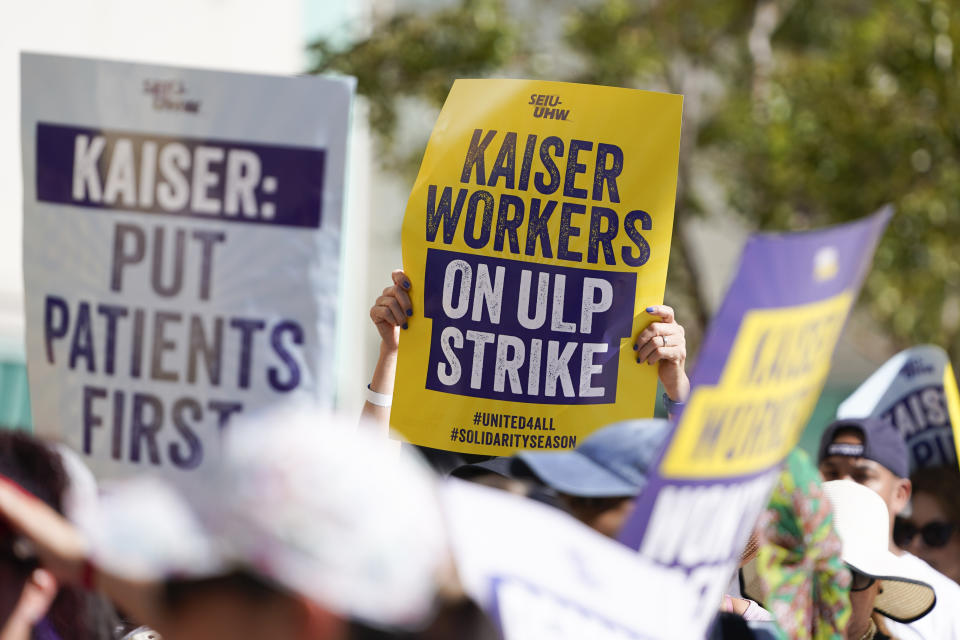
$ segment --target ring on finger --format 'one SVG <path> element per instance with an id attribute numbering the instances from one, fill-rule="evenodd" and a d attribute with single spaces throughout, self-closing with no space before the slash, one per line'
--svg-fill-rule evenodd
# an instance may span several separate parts
<path id="1" fill-rule="evenodd" d="M 661 336 L 663 335 L 659 336 L 661 339 L 661 347 L 663 347 L 667 346 L 666 336 Z"/>

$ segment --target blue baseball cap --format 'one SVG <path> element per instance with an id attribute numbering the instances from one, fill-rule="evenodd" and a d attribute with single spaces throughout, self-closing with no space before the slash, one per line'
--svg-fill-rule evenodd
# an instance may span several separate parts
<path id="1" fill-rule="evenodd" d="M 903 437 L 893 424 L 879 418 L 869 417 L 867 418 L 849 418 L 838 420 L 828 425 L 821 438 L 818 462 L 823 462 L 825 458 L 835 455 L 865 458 L 879 463 L 899 478 L 909 478 L 909 454 Z M 838 431 L 851 430 L 860 432 L 862 444 L 834 443 Z"/>
<path id="2" fill-rule="evenodd" d="M 563 452 L 550 453 L 523 451 L 515 456 L 523 461 L 540 480 L 558 492 L 579 497 L 628 497 L 638 495 L 646 483 L 649 470 L 666 439 L 671 427 L 671 423 L 661 418 L 618 422 L 599 429 L 586 438 L 577 448 Z"/>

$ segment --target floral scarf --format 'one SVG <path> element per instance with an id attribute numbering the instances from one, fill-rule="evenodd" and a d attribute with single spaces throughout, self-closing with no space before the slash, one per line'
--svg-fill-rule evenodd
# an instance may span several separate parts
<path id="1" fill-rule="evenodd" d="M 758 524 L 761 545 L 756 560 L 756 572 L 759 579 L 759 594 L 763 603 L 788 637 L 803 640 L 842 640 L 851 611 L 849 596 L 850 575 L 841 560 L 841 541 L 833 528 L 830 506 L 823 492 L 818 471 L 807 454 L 795 449 L 788 457 L 766 510 Z"/>

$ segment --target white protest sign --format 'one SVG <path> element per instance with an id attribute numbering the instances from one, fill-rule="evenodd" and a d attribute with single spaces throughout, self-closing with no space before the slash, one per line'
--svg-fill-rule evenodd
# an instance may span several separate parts
<path id="1" fill-rule="evenodd" d="M 573 602 L 565 601 L 548 592 L 516 580 L 506 579 L 495 583 L 496 599 L 495 616 L 503 633 L 504 640 L 581 640 L 585 638 L 608 640 L 641 640 L 644 636 L 618 624 L 612 623 Z"/>
<path id="2" fill-rule="evenodd" d="M 626 638 L 660 638 L 674 640 L 702 637 L 703 619 L 709 620 L 720 608 L 722 593 L 718 591 L 713 599 L 702 598 L 702 587 L 717 581 L 718 576 L 702 574 L 688 578 L 655 565 L 627 547 L 600 534 L 557 509 L 501 491 L 452 480 L 443 487 L 443 502 L 458 573 L 467 593 L 497 620 L 507 640 L 537 640 L 549 638 L 590 638 L 594 640 L 622 640 Z M 720 582 L 729 582 L 729 573 Z"/>
<path id="3" fill-rule="evenodd" d="M 31 54 L 21 59 L 24 198 L 24 266 L 29 378 L 36 431 L 65 440 L 102 477 L 143 471 L 188 472 L 217 456 L 221 431 L 232 416 L 289 399 L 331 405 L 346 140 L 354 81 L 348 78 L 276 77 Z"/>
<path id="4" fill-rule="evenodd" d="M 919 345 L 902 351 L 891 358 L 875 372 L 837 408 L 837 418 L 879 417 L 893 424 L 905 438 L 910 455 L 911 470 L 930 466 L 958 464 L 953 432 L 960 424 L 960 403 L 955 376 L 947 354 L 940 347 L 933 345 Z"/>

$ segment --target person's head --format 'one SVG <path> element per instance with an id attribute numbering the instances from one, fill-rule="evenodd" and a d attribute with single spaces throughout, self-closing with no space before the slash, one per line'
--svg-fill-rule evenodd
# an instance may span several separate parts
<path id="1" fill-rule="evenodd" d="M 525 496 L 529 494 L 531 488 L 525 478 L 518 474 L 517 469 L 522 466 L 517 459 L 510 457 L 493 457 L 487 460 L 463 464 L 453 469 L 449 475 L 451 477 L 515 494 Z"/>
<path id="2" fill-rule="evenodd" d="M 61 588 L 53 576 L 39 567 L 24 547 L 20 546 L 10 529 L 0 523 L 0 621 L 9 619 L 15 608 L 20 616 L 26 607 L 32 609 L 31 617 L 41 620 L 65 640 L 82 640 L 104 636 L 115 620 L 114 612 L 108 604 L 98 596 L 70 587 Z M 0 475 L 61 514 L 65 511 L 65 498 L 71 487 L 70 477 L 61 457 L 53 447 L 25 432 L 0 428 Z"/>
<path id="3" fill-rule="evenodd" d="M 665 420 L 649 419 L 624 421 L 601 428 L 590 435 L 575 449 L 557 453 L 523 452 L 517 455 L 541 481 L 559 493 L 565 505 L 572 515 L 592 528 L 610 537 L 616 537 L 634 509 L 634 500 L 646 484 L 648 473 L 670 429 L 670 423 Z"/>
<path id="4" fill-rule="evenodd" d="M 856 640 L 863 637 L 864 633 L 870 626 L 870 621 L 874 614 L 875 599 L 882 593 L 882 582 L 851 568 L 851 585 L 849 594 L 851 606 L 851 615 L 846 628 L 848 640 Z"/>
<path id="5" fill-rule="evenodd" d="M 445 601 L 428 627 L 414 631 L 404 631 L 389 629 L 380 629 L 353 620 L 346 640 L 501 640 L 502 636 L 495 624 L 480 608 L 474 601 L 466 598 Z"/>
<path id="6" fill-rule="evenodd" d="M 960 584 L 960 470 L 954 467 L 934 467 L 917 470 L 911 477 L 913 484 L 913 493 L 910 518 L 898 517 L 894 529 L 894 540 L 897 545 L 921 558 L 943 574 Z"/>
<path id="7" fill-rule="evenodd" d="M 895 516 L 902 512 L 909 502 L 911 491 L 908 451 L 902 436 L 893 424 L 874 418 L 839 420 L 828 426 L 821 439 L 818 464 L 821 475 L 825 481 L 848 479 L 870 488 L 882 498 L 888 509 L 887 536 L 891 534 Z"/>
<path id="8" fill-rule="evenodd" d="M 339 617 L 312 601 L 247 570 L 241 569 L 208 578 L 168 580 L 164 586 L 163 603 L 168 612 L 168 626 L 162 630 L 166 640 L 204 640 L 208 638 L 283 638 L 308 640 L 345 638 L 346 625 Z"/>
<path id="9" fill-rule="evenodd" d="M 567 510 L 567 506 L 552 488 L 543 483 L 522 460 L 513 456 L 493 457 L 487 460 L 465 464 L 455 468 L 450 472 L 449 477 L 522 496 L 558 509 Z"/>
<path id="10" fill-rule="evenodd" d="M 43 443 L 22 432 L 0 429 L 0 474 L 13 482 L 58 512 L 62 511 L 62 497 L 66 484 L 66 475 L 58 456 Z M 15 550 L 16 539 L 11 530 L 0 523 L 0 620 L 7 620 L 18 603 L 25 588 L 29 588 L 31 576 L 37 567 L 36 563 L 22 558 Z"/>
<path id="11" fill-rule="evenodd" d="M 911 622 L 927 614 L 935 602 L 934 591 L 930 586 L 905 574 L 896 557 L 889 550 L 885 526 L 887 519 L 887 508 L 882 500 L 873 490 L 847 479 L 824 482 L 823 490 L 831 506 L 834 526 L 842 542 L 842 558 L 852 573 L 850 596 L 852 612 L 846 631 L 848 639 L 854 640 L 861 637 L 868 628 L 874 611 L 897 621 Z"/>
<path id="12" fill-rule="evenodd" d="M 323 639 L 344 637 L 351 618 L 382 627 L 411 628 L 426 623 L 434 610 L 441 579 L 450 559 L 434 480 L 428 469 L 411 455 L 337 420 L 312 412 L 273 411 L 230 426 L 219 463 L 183 480 L 179 491 L 159 480 L 142 479 L 126 482 L 105 495 L 101 508 L 101 529 L 91 533 L 95 564 L 117 575 L 166 584 L 167 627 L 156 626 L 166 640 L 190 640 L 194 638 Z"/>

